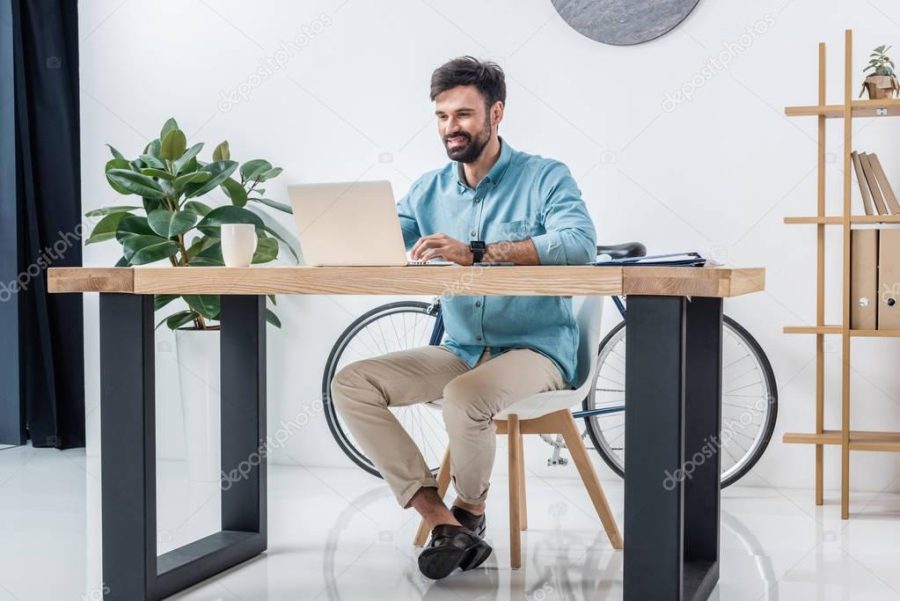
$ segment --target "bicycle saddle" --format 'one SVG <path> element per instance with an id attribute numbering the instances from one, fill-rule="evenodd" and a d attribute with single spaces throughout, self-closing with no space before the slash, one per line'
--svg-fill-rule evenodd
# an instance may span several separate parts
<path id="1" fill-rule="evenodd" d="M 645 245 L 638 242 L 631 242 L 614 245 L 597 246 L 597 255 L 609 255 L 611 259 L 620 259 L 646 256 L 647 252 Z"/>

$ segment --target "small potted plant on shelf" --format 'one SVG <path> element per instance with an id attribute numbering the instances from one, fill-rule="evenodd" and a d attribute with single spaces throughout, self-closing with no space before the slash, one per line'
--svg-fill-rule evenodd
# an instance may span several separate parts
<path id="1" fill-rule="evenodd" d="M 197 143 L 189 147 L 185 135 L 173 118 L 163 125 L 159 137 L 149 142 L 137 158 L 129 160 L 111 145 L 112 159 L 105 165 L 105 176 L 110 186 L 119 194 L 139 197 L 140 204 L 108 206 L 87 212 L 86 217 L 98 220 L 85 244 L 116 240 L 121 246 L 123 253 L 116 266 L 132 266 L 164 261 L 176 268 L 224 265 L 221 244 L 221 225 L 233 223 L 254 224 L 258 242 L 252 263 L 267 263 L 275 260 L 283 247 L 298 264 L 300 259 L 297 240 L 261 207 L 291 213 L 289 205 L 265 198 L 263 184 L 279 175 L 283 170 L 262 159 L 249 160 L 241 164 L 231 159 L 228 141 L 223 141 L 214 150 L 210 162 L 201 162 L 199 155 L 205 144 Z M 174 331 L 189 472 L 191 480 L 212 481 L 218 480 L 219 422 L 219 327 L 220 300 L 218 295 L 155 295 L 154 304 L 157 311 L 169 306 L 177 308 L 158 322 L 157 327 L 164 323 Z M 219 188 L 229 202 L 215 206 L 205 199 Z M 281 322 L 270 309 L 266 309 L 266 320 L 278 328 Z"/>
<path id="2" fill-rule="evenodd" d="M 864 80 L 860 95 L 862 97 L 863 92 L 867 92 L 869 99 L 876 100 L 890 98 L 894 98 L 900 90 L 900 84 L 894 74 L 894 63 L 887 54 L 892 46 L 881 45 L 874 49 L 870 56 L 869 62 L 863 72 L 872 71 Z"/>

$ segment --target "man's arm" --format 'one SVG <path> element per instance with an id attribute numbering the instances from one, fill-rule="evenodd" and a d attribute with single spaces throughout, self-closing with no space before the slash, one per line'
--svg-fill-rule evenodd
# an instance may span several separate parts
<path id="1" fill-rule="evenodd" d="M 540 258 L 532 239 L 517 241 L 505 241 L 487 244 L 485 253 L 482 260 L 484 262 L 511 262 L 517 265 L 537 265 L 541 264 Z"/>
<path id="2" fill-rule="evenodd" d="M 565 164 L 553 161 L 540 176 L 538 185 L 542 195 L 546 198 L 542 218 L 546 233 L 531 238 L 540 264 L 550 265 L 583 264 L 596 260 L 596 231 L 576 183 Z"/>

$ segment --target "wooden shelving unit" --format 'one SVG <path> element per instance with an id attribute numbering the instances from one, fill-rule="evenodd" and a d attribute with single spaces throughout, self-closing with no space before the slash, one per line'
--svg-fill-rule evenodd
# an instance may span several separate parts
<path id="1" fill-rule="evenodd" d="M 816 324 L 812 326 L 786 326 L 783 331 L 788 334 L 812 334 L 816 340 L 816 391 L 814 432 L 805 433 L 784 433 L 783 443 L 815 445 L 815 504 L 823 505 L 823 457 L 825 445 L 841 446 L 841 518 L 849 518 L 850 492 L 849 488 L 850 450 L 900 452 L 900 432 L 859 431 L 850 429 L 850 340 L 855 337 L 900 337 L 900 330 L 854 330 L 850 328 L 850 224 L 900 223 L 900 215 L 886 216 L 851 215 L 851 185 L 852 119 L 857 118 L 871 118 L 900 116 L 900 99 L 880 100 L 854 100 L 852 76 L 852 30 L 845 30 L 845 36 L 843 104 L 828 105 L 825 98 L 826 66 L 826 48 L 824 43 L 819 44 L 818 104 L 813 106 L 793 106 L 784 108 L 786 116 L 814 116 L 818 122 L 817 212 L 815 216 L 785 217 L 785 224 L 813 224 L 817 230 L 817 263 Z M 827 119 L 843 119 L 843 215 L 830 216 L 825 213 L 825 140 Z M 840 325 L 824 323 L 825 241 L 826 226 L 841 225 L 842 247 L 842 316 Z M 824 426 L 824 341 L 826 335 L 839 335 L 841 339 L 841 407 L 840 430 L 826 430 Z"/>

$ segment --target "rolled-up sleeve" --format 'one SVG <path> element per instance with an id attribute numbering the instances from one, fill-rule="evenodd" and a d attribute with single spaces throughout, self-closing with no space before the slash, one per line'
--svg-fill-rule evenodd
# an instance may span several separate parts
<path id="1" fill-rule="evenodd" d="M 418 188 L 419 181 L 416 181 L 409 190 L 397 203 L 397 210 L 403 236 L 405 248 L 408 252 L 421 236 L 418 222 L 415 216 L 414 205 L 416 192 Z"/>
<path id="2" fill-rule="evenodd" d="M 539 178 L 538 187 L 544 199 L 542 214 L 542 220 L 545 233 L 531 237 L 542 265 L 585 264 L 596 259 L 596 230 L 576 183 L 568 169 L 564 164 L 554 161 L 546 168 Z"/>

